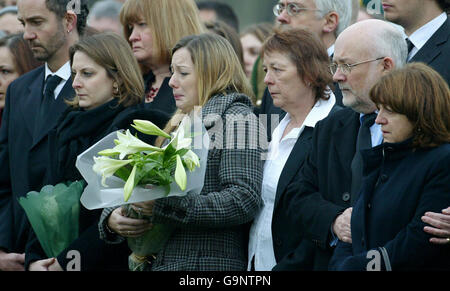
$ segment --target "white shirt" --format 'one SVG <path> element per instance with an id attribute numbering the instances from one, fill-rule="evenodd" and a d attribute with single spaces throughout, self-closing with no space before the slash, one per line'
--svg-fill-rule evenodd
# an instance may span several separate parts
<path id="1" fill-rule="evenodd" d="M 71 79 L 71 72 L 70 61 L 68 61 L 54 73 L 50 70 L 47 63 L 45 63 L 45 81 L 49 75 L 56 75 L 63 79 L 58 85 L 55 89 L 54 91 L 55 101 L 62 90 L 66 82 L 70 77 Z"/>
<path id="2" fill-rule="evenodd" d="M 334 50 L 335 46 L 334 44 L 328 48 L 327 51 L 329 57 L 330 57 L 334 54 Z"/>
<path id="3" fill-rule="evenodd" d="M 292 129 L 282 140 L 281 138 L 287 126 L 291 120 L 289 113 L 287 113 L 280 123 L 275 129 L 272 136 L 272 140 L 269 145 L 268 152 L 268 158 L 264 165 L 264 170 L 261 194 L 262 192 L 263 207 L 255 218 L 250 230 L 249 243 L 249 252 L 248 270 L 251 270 L 251 262 L 253 257 L 255 257 L 255 271 L 270 271 L 276 264 L 275 256 L 274 254 L 271 228 L 274 203 L 279 178 L 286 162 L 298 138 L 301 134 L 306 126 L 310 127 L 314 127 L 316 123 L 327 116 L 336 102 L 335 95 L 331 92 L 329 100 L 318 100 L 307 116 L 301 127 Z"/>
<path id="4" fill-rule="evenodd" d="M 370 128 L 371 138 L 372 148 L 381 144 L 383 140 L 382 130 L 381 129 L 381 125 L 376 123 L 374 123 Z M 362 117 L 365 115 L 361 113 L 360 116 L 360 121 L 362 125 Z M 376 110 L 375 113 L 378 114 L 378 110 Z"/>
<path id="5" fill-rule="evenodd" d="M 414 44 L 414 48 L 411 51 L 408 57 L 408 61 L 420 50 L 438 29 L 444 24 L 447 19 L 447 15 L 444 11 L 443 13 L 415 31 L 408 37 L 410 41 Z"/>

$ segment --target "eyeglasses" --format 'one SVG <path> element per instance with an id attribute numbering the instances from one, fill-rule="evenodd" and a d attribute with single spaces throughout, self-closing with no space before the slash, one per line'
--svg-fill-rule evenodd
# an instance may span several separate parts
<path id="1" fill-rule="evenodd" d="M 352 68 L 358 65 L 362 64 L 379 60 L 386 58 L 384 57 L 379 57 L 379 58 L 368 60 L 352 64 L 341 64 L 333 63 L 330 65 L 329 66 L 330 72 L 334 75 L 339 67 L 342 73 L 347 74 L 349 74 L 350 73 Z"/>
<path id="2" fill-rule="evenodd" d="M 321 11 L 318 9 L 302 8 L 297 5 L 298 4 L 292 3 L 288 3 L 286 7 L 286 5 L 282 3 L 278 3 L 273 7 L 273 11 L 274 15 L 278 17 L 278 16 L 282 14 L 285 9 L 287 8 L 287 14 L 290 16 L 294 16 L 298 14 L 302 11 Z"/>

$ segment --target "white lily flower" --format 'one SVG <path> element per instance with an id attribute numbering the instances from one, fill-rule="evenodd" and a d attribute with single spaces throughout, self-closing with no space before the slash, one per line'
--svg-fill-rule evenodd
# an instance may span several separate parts
<path id="1" fill-rule="evenodd" d="M 196 167 L 200 167 L 200 162 L 198 156 L 191 150 L 189 150 L 182 158 L 183 160 L 190 172 L 194 171 Z"/>
<path id="2" fill-rule="evenodd" d="M 154 135 L 161 136 L 166 138 L 170 138 L 170 135 L 165 132 L 151 122 L 147 120 L 133 120 L 134 124 L 135 125 L 132 125 L 135 129 L 145 134 L 150 135 Z"/>
<path id="3" fill-rule="evenodd" d="M 125 156 L 139 152 L 144 151 L 163 151 L 163 149 L 147 144 L 131 134 L 128 129 L 125 134 L 118 132 L 118 140 L 116 140 L 116 146 L 111 150 L 120 153 L 118 157 L 122 160 Z"/>
<path id="4" fill-rule="evenodd" d="M 187 183 L 187 178 L 185 170 L 180 157 L 179 155 L 176 155 L 176 167 L 174 177 L 176 182 L 182 191 L 183 191 L 186 189 Z"/>
<path id="5" fill-rule="evenodd" d="M 168 145 L 163 148 L 164 150 L 168 148 L 172 148 L 176 151 L 183 149 L 189 148 L 192 142 L 192 138 L 186 138 L 185 135 L 185 130 L 183 126 L 180 126 L 177 130 L 173 135 L 173 137 Z"/>
<path id="6" fill-rule="evenodd" d="M 136 170 L 137 169 L 136 165 L 134 165 L 131 173 L 124 187 L 124 201 L 127 202 L 131 196 L 132 193 L 135 185 L 134 186 L 135 182 Z"/>
<path id="7" fill-rule="evenodd" d="M 108 187 L 105 183 L 106 178 L 111 177 L 117 170 L 126 165 L 132 162 L 132 160 L 119 160 L 113 159 L 106 157 L 94 157 L 94 161 L 95 163 L 93 167 L 94 172 L 98 173 L 102 175 L 102 184 L 104 187 Z"/>

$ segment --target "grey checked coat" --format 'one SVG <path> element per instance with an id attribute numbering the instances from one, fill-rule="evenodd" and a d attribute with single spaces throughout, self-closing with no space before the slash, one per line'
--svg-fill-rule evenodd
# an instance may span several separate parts
<path id="1" fill-rule="evenodd" d="M 248 232 L 248 223 L 252 221 L 262 203 L 260 192 L 262 180 L 263 162 L 261 158 L 263 151 L 258 142 L 249 140 L 249 136 L 255 137 L 259 131 L 257 118 L 252 112 L 252 106 L 248 97 L 244 95 L 235 93 L 227 95 L 217 95 L 211 98 L 202 108 L 202 118 L 214 148 L 209 150 L 204 185 L 200 195 L 188 195 L 184 197 L 169 197 L 156 200 L 153 211 L 152 223 L 163 223 L 175 225 L 176 229 L 162 251 L 158 253 L 151 270 L 202 271 L 246 270 L 247 264 Z M 104 224 L 106 219 L 114 209 L 108 208 L 103 211 L 99 225 L 101 237 L 112 243 L 125 239 L 117 235 L 115 240 L 106 234 Z M 244 123 L 233 122 L 234 134 L 229 130 L 230 120 L 241 117 L 246 119 Z M 237 139 L 240 130 L 247 130 L 247 138 L 243 140 Z M 232 149 L 225 147 L 231 140 L 230 136 L 234 136 Z M 222 119 L 223 127 L 218 126 L 219 119 Z"/>

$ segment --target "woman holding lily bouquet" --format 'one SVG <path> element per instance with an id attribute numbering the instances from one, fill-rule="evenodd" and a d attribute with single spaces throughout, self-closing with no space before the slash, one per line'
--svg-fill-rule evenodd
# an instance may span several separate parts
<path id="1" fill-rule="evenodd" d="M 246 252 L 247 248 L 248 224 L 253 219 L 261 204 L 260 192 L 262 177 L 262 150 L 253 134 L 258 132 L 258 122 L 252 111 L 250 98 L 252 91 L 238 58 L 230 44 L 223 37 L 213 34 L 202 34 L 182 38 L 173 49 L 171 67 L 172 75 L 169 84 L 172 88 L 178 112 L 166 126 L 165 131 L 171 133 L 178 129 L 179 114 L 200 117 L 211 141 L 206 162 L 206 170 L 203 187 L 200 194 L 177 197 L 168 197 L 132 204 L 134 210 L 149 217 L 150 225 L 162 224 L 171 225 L 174 229 L 169 238 L 160 251 L 146 257 L 148 270 L 201 271 L 245 270 L 247 263 Z M 115 209 L 109 207 L 103 211 L 99 226 L 101 237 L 111 243 L 116 243 L 130 237 L 137 237 L 143 234 L 149 227 L 145 220 L 135 219 L 123 216 L 123 206 Z M 163 138 L 156 141 L 156 145 L 164 146 L 168 141 Z"/>
<path id="2" fill-rule="evenodd" d="M 138 64 L 128 43 L 122 38 L 112 33 L 101 33 L 84 38 L 70 48 L 70 57 L 72 73 L 73 87 L 76 93 L 75 99 L 66 101 L 70 106 L 62 116 L 57 125 L 49 134 L 49 151 L 46 178 L 46 184 L 54 185 L 62 182 L 83 180 L 75 165 L 77 156 L 109 133 L 121 129 L 128 129 L 133 119 L 150 119 L 157 124 L 164 125 L 170 117 L 166 114 L 158 111 L 146 109 L 141 103 L 141 99 L 144 92 L 144 84 Z M 66 266 L 72 257 L 68 251 L 79 251 L 81 265 L 77 267 L 81 270 L 127 269 L 127 259 L 129 251 L 126 245 L 114 246 L 106 244 L 99 237 L 97 224 L 101 211 L 90 211 L 79 205 L 79 236 L 54 258 L 44 259 L 49 257 L 48 252 L 43 251 L 42 244 L 34 232 L 30 237 L 26 251 L 25 262 L 26 268 L 30 270 L 67 270 Z"/>

